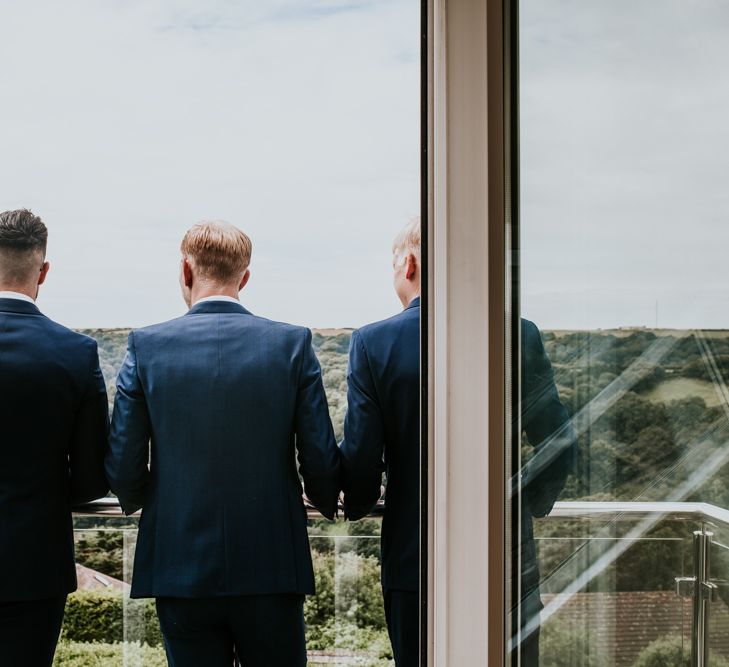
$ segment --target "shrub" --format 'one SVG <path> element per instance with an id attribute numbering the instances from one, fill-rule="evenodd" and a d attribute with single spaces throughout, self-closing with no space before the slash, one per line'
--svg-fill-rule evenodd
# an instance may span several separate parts
<path id="1" fill-rule="evenodd" d="M 641 652 L 633 667 L 691 667 L 690 647 L 687 642 L 685 646 L 680 636 L 666 636 L 651 643 Z M 729 661 L 722 657 L 712 653 L 709 658 L 708 667 L 729 667 Z"/>
<path id="2" fill-rule="evenodd" d="M 540 664 L 544 667 L 607 667 L 608 662 L 600 659 L 590 645 L 588 636 L 584 631 L 583 624 L 571 623 L 563 619 L 553 618 L 544 623 L 541 629 L 540 638 Z"/>
<path id="3" fill-rule="evenodd" d="M 380 568 L 377 558 L 361 556 L 354 552 L 345 552 L 334 555 L 314 552 L 313 557 L 317 591 L 317 595 L 307 598 L 305 604 L 305 619 L 308 627 L 323 626 L 335 617 L 359 627 L 369 627 L 375 629 L 385 629 L 384 609 L 380 583 Z"/>
<path id="4" fill-rule="evenodd" d="M 314 651 L 320 650 L 324 651 L 340 649 L 345 649 L 351 651 L 362 651 L 379 660 L 388 660 L 393 657 L 388 635 L 386 629 L 362 628 L 349 621 L 340 619 L 330 619 L 324 624 L 307 628 L 307 649 Z"/>
<path id="5" fill-rule="evenodd" d="M 123 605 L 121 595 L 109 593 L 97 593 L 86 591 L 78 591 L 67 598 L 64 621 L 61 638 L 65 640 L 76 642 L 102 642 L 111 643 L 123 640 Z"/>
<path id="6" fill-rule="evenodd" d="M 124 600 L 120 593 L 102 593 L 86 591 L 78 591 L 68 597 L 61 637 L 64 641 L 75 642 L 95 642 L 110 643 L 124 641 Z M 153 600 L 127 600 L 127 635 L 132 633 L 135 639 L 151 646 L 162 646 L 162 640 Z"/>
<path id="7" fill-rule="evenodd" d="M 123 580 L 123 531 L 103 531 L 82 533 L 75 546 L 77 562 L 85 566 L 119 580 Z"/>

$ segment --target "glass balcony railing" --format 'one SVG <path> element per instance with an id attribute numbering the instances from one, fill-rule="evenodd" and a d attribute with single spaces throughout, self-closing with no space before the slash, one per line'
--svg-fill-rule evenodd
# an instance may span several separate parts
<path id="1" fill-rule="evenodd" d="M 729 512 L 704 503 L 602 502 L 558 502 L 550 516 L 534 522 L 541 574 L 542 612 L 540 664 L 544 667 L 645 667 L 659 665 L 666 667 L 701 666 L 726 667 L 729 663 Z"/>
<path id="2" fill-rule="evenodd" d="M 64 624 L 54 666 L 98 665 L 128 667 L 154 667 L 167 665 L 153 600 L 132 600 L 129 595 L 139 516 L 124 517 L 115 499 L 103 499 L 78 509 L 74 516 L 74 522 L 79 590 L 69 597 Z M 362 667 L 386 667 L 394 664 L 386 629 L 380 584 L 380 509 L 376 508 L 370 518 L 355 523 L 323 520 L 313 509 L 309 513 L 309 533 L 318 593 L 305 601 L 309 663 L 313 667 L 336 665 L 356 665 Z"/>
<path id="3" fill-rule="evenodd" d="M 698 665 L 720 667 L 729 665 L 729 512 L 704 503 L 604 502 L 558 502 L 550 515 L 534 523 L 540 564 L 542 603 L 540 664 L 544 667 L 626 667 Z M 80 590 L 70 597 L 55 665 L 95 664 L 146 667 L 166 664 L 153 600 L 130 600 L 129 594 L 138 517 L 123 517 L 114 499 L 105 499 L 79 509 L 74 518 Z M 393 664 L 385 624 L 379 577 L 380 506 L 368 519 L 354 523 L 324 520 L 310 510 L 309 534 L 317 582 L 317 595 L 307 599 L 305 609 L 310 666 L 349 665 L 380 667 Z"/>

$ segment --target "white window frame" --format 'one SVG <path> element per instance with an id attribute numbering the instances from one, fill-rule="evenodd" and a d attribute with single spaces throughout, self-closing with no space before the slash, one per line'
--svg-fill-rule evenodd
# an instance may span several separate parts
<path id="1" fill-rule="evenodd" d="M 508 58 L 504 56 L 505 12 L 509 12 L 508 0 L 429 0 L 428 5 L 428 90 L 427 333 L 428 361 L 427 654 L 429 667 L 476 667 L 505 664 L 506 542 L 504 493 L 509 432 L 506 342 L 510 317 L 506 258 L 508 238 L 507 106 L 504 93 Z"/>

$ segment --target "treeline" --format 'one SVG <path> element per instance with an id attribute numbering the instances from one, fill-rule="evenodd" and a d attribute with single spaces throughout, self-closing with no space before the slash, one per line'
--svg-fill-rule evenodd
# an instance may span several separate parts
<path id="1" fill-rule="evenodd" d="M 724 376 L 729 377 L 729 332 L 658 332 L 639 330 L 631 332 L 548 332 L 544 334 L 545 348 L 552 361 L 560 395 L 571 414 L 580 416 L 576 423 L 581 428 L 579 465 L 562 498 L 606 500 L 699 500 L 729 508 L 729 468 L 722 462 L 713 469 L 702 470 L 702 465 L 726 445 L 729 434 L 729 420 L 721 402 Z M 620 386 L 626 369 L 641 367 L 635 382 L 621 387 L 618 400 L 605 411 L 598 410 L 594 399 L 602 392 Z M 680 499 L 671 494 L 692 476 L 697 480 Z"/>

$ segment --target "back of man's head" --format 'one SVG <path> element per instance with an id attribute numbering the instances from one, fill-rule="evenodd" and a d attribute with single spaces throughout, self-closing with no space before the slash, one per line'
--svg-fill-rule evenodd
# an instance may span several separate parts
<path id="1" fill-rule="evenodd" d="M 250 264 L 252 249 L 252 242 L 246 234 L 229 223 L 218 221 L 209 221 L 196 224 L 186 233 L 181 244 L 182 257 L 190 261 L 200 279 L 220 284 L 226 284 L 240 280 Z"/>
<path id="2" fill-rule="evenodd" d="M 0 289 L 19 288 L 37 284 L 39 275 L 43 266 L 46 252 L 48 232 L 46 227 L 40 218 L 27 209 L 20 209 L 0 213 Z"/>
<path id="3" fill-rule="evenodd" d="M 392 250 L 393 254 L 394 288 L 403 306 L 407 307 L 415 297 L 420 295 L 421 281 L 421 223 L 420 218 L 416 217 L 409 222 L 400 232 L 394 240 Z"/>
<path id="4" fill-rule="evenodd" d="M 420 262 L 421 252 L 421 222 L 420 217 L 415 217 L 403 227 L 394 240 L 392 249 L 393 255 L 398 256 L 413 254 Z"/>

